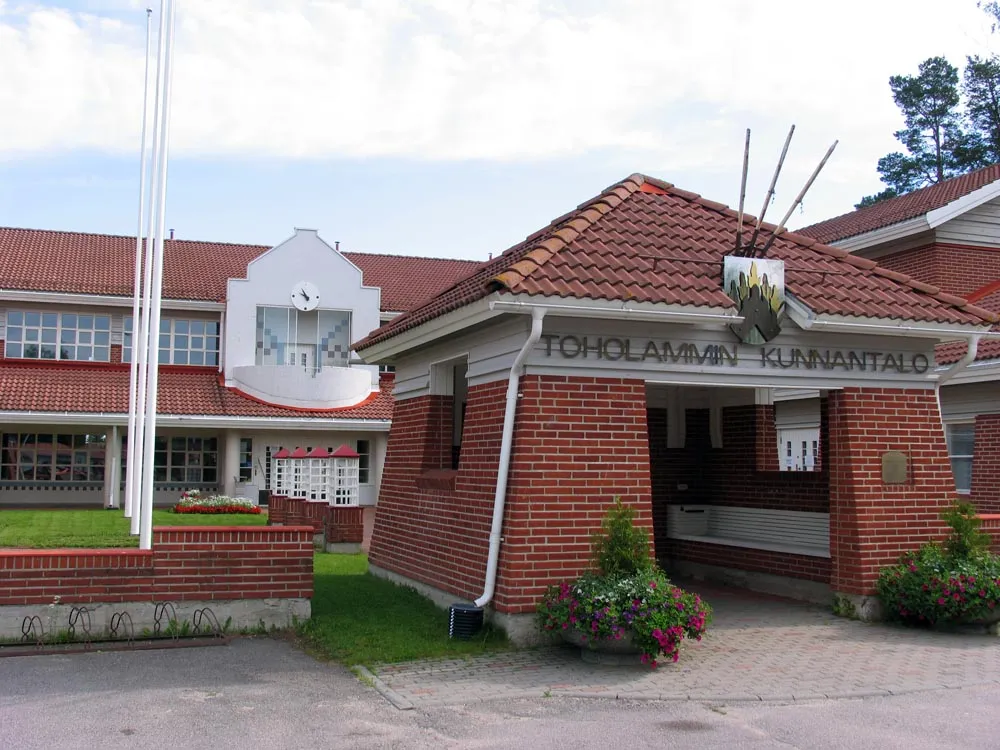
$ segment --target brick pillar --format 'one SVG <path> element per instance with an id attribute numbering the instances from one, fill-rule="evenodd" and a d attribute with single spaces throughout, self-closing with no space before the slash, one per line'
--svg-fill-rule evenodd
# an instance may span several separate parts
<path id="1" fill-rule="evenodd" d="M 591 535 L 599 528 L 602 518 L 616 496 L 636 509 L 636 524 L 652 533 L 650 462 L 645 387 L 644 381 L 607 378 L 548 376 L 528 376 L 522 379 L 507 498 L 504 532 L 494 606 L 499 613 L 530 614 L 548 585 L 576 576 L 590 564 Z"/>
<path id="2" fill-rule="evenodd" d="M 364 531 L 363 524 L 364 518 L 363 513 L 364 509 L 360 507 L 329 507 L 325 521 L 326 543 L 331 544 L 359 544 L 363 541 Z"/>
<path id="3" fill-rule="evenodd" d="M 287 522 L 288 506 L 288 498 L 284 496 L 271 494 L 268 501 L 268 525 L 285 525 Z"/>
<path id="4" fill-rule="evenodd" d="M 939 516 L 956 495 L 941 419 L 933 389 L 848 388 L 828 394 L 831 555 L 831 589 L 850 598 L 863 620 L 879 617 L 877 601 L 871 598 L 880 568 L 893 563 L 901 553 L 942 537 L 946 527 Z M 882 455 L 887 451 L 901 451 L 908 457 L 908 477 L 904 484 L 887 484 L 882 481 Z"/>
<path id="5" fill-rule="evenodd" d="M 667 518 L 668 501 L 671 495 L 671 484 L 672 474 L 669 462 L 671 452 L 667 447 L 668 423 L 667 408 L 648 408 L 647 415 L 648 444 L 650 453 L 650 471 L 652 508 L 655 546 L 658 552 L 666 548 Z"/>
<path id="6" fill-rule="evenodd" d="M 302 522 L 306 525 L 312 526 L 315 532 L 322 531 L 326 524 L 326 518 L 328 514 L 329 506 L 326 502 L 319 502 L 301 501 L 301 512 Z"/>
<path id="7" fill-rule="evenodd" d="M 1000 414 L 984 414 L 976 417 L 975 424 L 974 449 L 971 494 L 971 499 L 980 513 L 1000 514 Z"/>
<path id="8" fill-rule="evenodd" d="M 773 405 L 758 405 L 755 407 L 754 420 L 755 464 L 757 471 L 778 471 L 780 467 L 779 462 L 775 416 L 775 409 Z"/>

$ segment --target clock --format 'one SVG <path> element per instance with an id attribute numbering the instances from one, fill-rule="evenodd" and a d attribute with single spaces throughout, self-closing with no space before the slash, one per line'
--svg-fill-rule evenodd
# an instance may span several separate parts
<path id="1" fill-rule="evenodd" d="M 296 309 L 307 312 L 315 309 L 319 306 L 320 298 L 319 291 L 315 284 L 307 281 L 300 281 L 293 286 L 291 293 L 291 300 Z"/>

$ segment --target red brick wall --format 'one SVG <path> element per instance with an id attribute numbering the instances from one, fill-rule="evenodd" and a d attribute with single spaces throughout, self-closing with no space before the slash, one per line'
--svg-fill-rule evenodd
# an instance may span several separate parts
<path id="1" fill-rule="evenodd" d="M 274 598 L 311 598 L 313 590 L 312 529 L 297 527 L 158 527 L 153 530 L 153 551 L 113 549 L 31 550 L 0 550 L 0 605 L 50 604 L 57 595 L 63 604 L 139 601 L 197 601 Z"/>
<path id="2" fill-rule="evenodd" d="M 990 550 L 995 554 L 1000 554 L 1000 514 L 993 513 L 991 514 L 979 514 L 982 521 L 981 530 L 989 534 L 991 538 Z"/>
<path id="3" fill-rule="evenodd" d="M 723 448 L 711 449 L 708 410 L 687 410 L 685 449 L 659 449 L 654 447 L 660 436 L 651 429 L 651 475 L 662 479 L 654 485 L 653 508 L 657 555 L 663 560 L 680 560 L 827 582 L 829 578 L 829 559 L 671 539 L 667 535 L 667 509 L 670 504 L 708 504 L 814 512 L 829 512 L 829 479 L 826 458 L 820 458 L 820 472 L 782 472 L 777 470 L 777 439 L 773 407 L 748 405 L 723 409 Z M 825 453 L 827 440 L 826 409 L 821 407 L 821 452 Z M 687 484 L 687 491 L 676 490 L 678 484 Z M 661 430 L 665 447 L 665 415 Z"/>
<path id="4" fill-rule="evenodd" d="M 718 505 L 813 512 L 829 512 L 829 479 L 825 461 L 821 455 L 819 471 L 805 472 L 777 471 L 777 436 L 775 428 L 773 406 L 741 406 L 723 408 L 723 448 L 710 450 L 706 460 L 706 501 Z M 827 439 L 825 422 L 821 413 L 821 454 L 826 452 Z"/>
<path id="5" fill-rule="evenodd" d="M 581 573 L 589 564 L 592 535 L 616 496 L 636 509 L 636 525 L 652 531 L 651 490 L 645 385 L 643 381 L 601 378 L 530 376 L 523 380 L 508 497 L 508 505 L 496 598 L 498 609 L 514 613 L 530 612 L 548 585 Z"/>
<path id="6" fill-rule="evenodd" d="M 1000 513 L 1000 414 L 983 414 L 977 416 L 975 422 L 975 437 L 971 493 L 970 498 L 980 512 L 987 513 Z"/>
<path id="7" fill-rule="evenodd" d="M 982 287 L 984 283 L 1000 278 L 1000 249 L 951 244 L 938 243 L 934 245 L 904 251 L 876 259 L 884 267 L 910 275 L 922 281 L 939 286 L 947 292 L 964 296 Z"/>
<path id="8" fill-rule="evenodd" d="M 903 551 L 914 549 L 925 542 L 942 538 L 945 528 L 939 516 L 955 496 L 955 488 L 934 390 L 863 388 L 851 388 L 831 392 L 828 398 L 832 576 L 831 585 L 836 592 L 871 595 L 880 568 L 895 561 Z M 905 484 L 889 485 L 882 483 L 881 456 L 888 450 L 899 450 L 909 455 L 909 479 Z"/>
<path id="9" fill-rule="evenodd" d="M 507 383 L 503 381 L 469 388 L 467 400 L 460 468 L 455 472 L 440 469 L 450 465 L 451 398 L 426 396 L 395 402 L 369 552 L 372 564 L 455 594 L 456 598 L 475 599 L 482 593 L 498 463 Z M 440 426 L 447 415 L 447 432 Z"/>
<path id="10" fill-rule="evenodd" d="M 669 553 L 671 558 L 690 562 L 802 579 L 825 583 L 830 582 L 831 562 L 829 558 L 825 558 L 682 540 L 669 540 Z"/>
<path id="11" fill-rule="evenodd" d="M 589 562 L 590 538 L 616 494 L 637 507 L 640 525 L 651 526 L 649 465 L 644 383 L 611 379 L 528 376 L 522 379 L 513 447 L 495 605 L 500 612 L 530 613 L 547 585 L 579 573 Z M 482 594 L 498 465 L 507 383 L 503 381 L 469 388 L 460 466 L 450 490 L 420 478 L 427 469 L 428 444 L 441 439 L 425 432 L 435 408 L 429 396 L 396 402 L 370 550 L 371 563 L 471 600 Z"/>

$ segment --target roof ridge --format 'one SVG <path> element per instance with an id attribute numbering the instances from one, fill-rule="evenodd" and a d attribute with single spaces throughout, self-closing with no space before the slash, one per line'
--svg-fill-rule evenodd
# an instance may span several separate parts
<path id="1" fill-rule="evenodd" d="M 480 265 L 487 261 L 467 259 L 448 258 L 437 256 L 411 255 L 406 255 L 399 253 L 384 253 L 365 251 L 341 250 L 341 253 L 347 255 L 380 258 L 418 259 L 423 260 L 438 260 L 448 262 L 456 262 Z"/>
<path id="2" fill-rule="evenodd" d="M 0 231 L 25 232 L 105 238 L 116 239 L 123 239 L 132 241 L 136 239 L 135 235 L 92 232 L 24 227 L 0 226 Z M 226 241 L 186 239 L 182 238 L 171 238 L 167 237 L 163 242 L 181 242 L 193 244 L 219 245 L 266 250 L 274 247 L 274 246 Z"/>
<path id="3" fill-rule="evenodd" d="M 557 219 L 558 224 L 550 224 L 547 237 L 525 253 L 520 259 L 503 271 L 491 277 L 489 281 L 510 289 L 546 263 L 596 222 L 622 204 L 638 190 L 645 181 L 644 175 L 636 173 L 627 178 L 610 186 L 592 199 L 581 204 L 574 210 Z"/>

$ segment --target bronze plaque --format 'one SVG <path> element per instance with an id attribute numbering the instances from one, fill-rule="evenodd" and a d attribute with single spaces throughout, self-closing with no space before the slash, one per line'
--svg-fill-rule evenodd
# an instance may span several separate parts
<path id="1" fill-rule="evenodd" d="M 900 451 L 888 451 L 882 454 L 882 481 L 886 484 L 905 484 L 908 479 L 908 459 L 906 454 Z"/>

